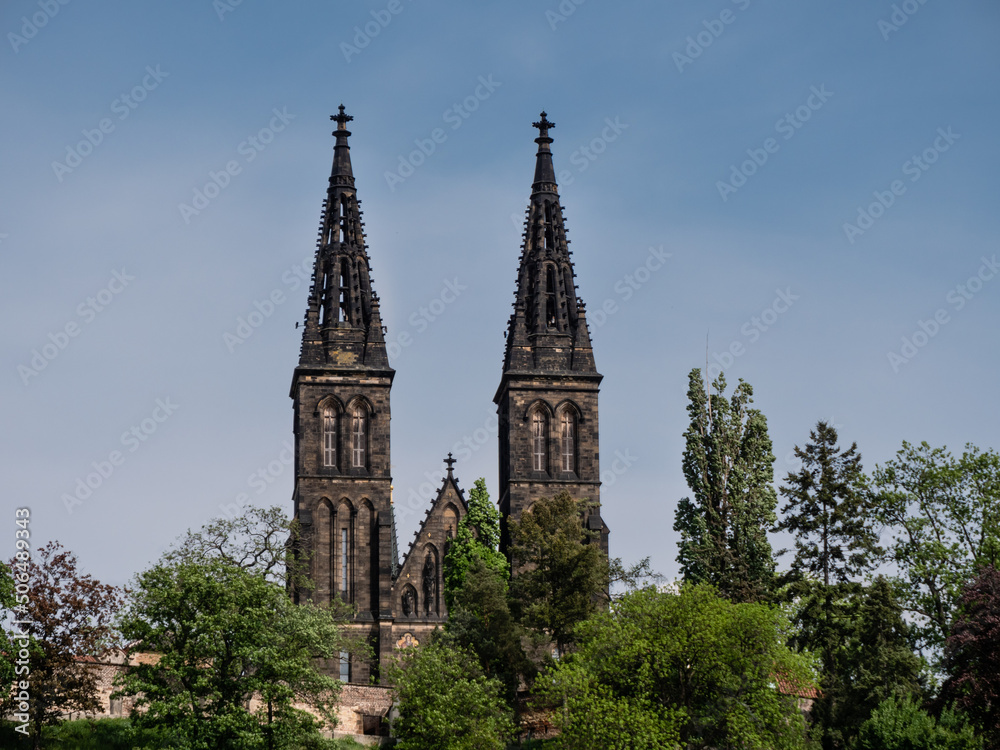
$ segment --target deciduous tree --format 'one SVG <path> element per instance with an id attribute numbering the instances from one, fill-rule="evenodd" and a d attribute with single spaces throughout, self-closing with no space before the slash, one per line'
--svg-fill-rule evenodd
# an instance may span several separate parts
<path id="1" fill-rule="evenodd" d="M 990 565 L 980 569 L 979 575 L 967 586 L 962 595 L 960 613 L 953 622 L 950 634 L 946 642 L 944 664 L 949 676 L 943 688 L 944 699 L 952 701 L 975 721 L 987 737 L 989 748 L 1000 748 L 1000 570 Z"/>
<path id="2" fill-rule="evenodd" d="M 121 601 L 121 591 L 78 571 L 76 556 L 55 541 L 47 543 L 32 556 L 15 557 L 10 564 L 16 572 L 27 576 L 27 595 L 14 609 L 18 621 L 12 635 L 23 634 L 31 652 L 29 674 L 17 677 L 17 681 L 27 680 L 30 694 L 28 714 L 34 748 L 39 748 L 43 726 L 54 722 L 71 712 L 100 712 L 104 709 L 99 700 L 98 673 L 87 661 L 103 656 L 107 650 L 115 645 L 113 619 Z"/>
<path id="3" fill-rule="evenodd" d="M 298 530 L 297 523 L 289 519 L 281 507 L 262 508 L 251 506 L 244 509 L 243 514 L 232 518 L 217 518 L 196 531 L 188 530 L 163 557 L 165 562 L 188 562 L 201 563 L 220 560 L 262 576 L 267 580 L 283 585 L 291 579 L 297 585 L 309 584 L 303 580 L 307 566 L 301 550 L 297 549 L 293 555 L 289 541 L 294 542 Z"/>
<path id="4" fill-rule="evenodd" d="M 696 368 L 689 374 L 688 407 L 690 425 L 684 434 L 686 442 L 683 458 L 683 471 L 693 496 L 679 501 L 673 529 L 680 533 L 678 561 L 687 582 L 714 584 L 722 595 L 735 601 L 766 601 L 770 599 L 774 581 L 774 562 L 766 531 L 774 525 L 777 499 L 772 485 L 774 458 L 765 416 L 758 410 L 751 408 L 753 389 L 742 379 L 729 400 L 723 396 L 727 382 L 721 373 L 712 385 L 712 393 L 706 393 L 700 370 Z"/>
<path id="5" fill-rule="evenodd" d="M 391 674 L 398 700 L 399 716 L 394 725 L 394 733 L 400 739 L 395 747 L 399 750 L 503 750 L 515 732 L 512 713 L 502 698 L 503 685 L 497 679 L 484 676 L 478 667 L 475 655 L 444 643 L 433 643 L 405 650 Z"/>
<path id="6" fill-rule="evenodd" d="M 159 727 L 195 750 L 254 747 L 280 748 L 288 739 L 318 738 L 318 726 L 309 715 L 292 707 L 295 700 L 306 702 L 329 722 L 340 683 L 318 671 L 318 659 L 334 659 L 347 648 L 341 622 L 334 612 L 308 604 L 294 605 L 281 585 L 267 580 L 261 569 L 253 572 L 227 559 L 220 558 L 199 562 L 179 560 L 161 563 L 137 576 L 120 627 L 124 637 L 159 657 L 154 663 L 134 664 L 119 680 L 119 694 L 135 697 L 133 720 L 140 728 Z M 250 700 L 259 697 L 264 707 L 251 711 Z"/>
<path id="7" fill-rule="evenodd" d="M 763 604 L 733 602 L 720 597 L 711 586 L 685 584 L 677 595 L 647 588 L 624 595 L 609 611 L 599 613 L 578 627 L 579 649 L 538 679 L 546 698 L 555 705 L 555 716 L 561 727 L 560 747 L 664 747 L 705 748 L 728 747 L 780 749 L 806 747 L 806 727 L 793 693 L 805 693 L 813 684 L 810 661 L 783 645 L 790 626 L 782 613 Z"/>
<path id="8" fill-rule="evenodd" d="M 982 566 L 1000 567 L 1000 456 L 993 450 L 983 451 L 969 444 L 960 458 L 956 458 L 944 448 L 932 448 L 926 443 L 915 446 L 905 442 L 894 459 L 876 468 L 873 474 L 873 511 L 875 520 L 892 534 L 886 556 L 899 570 L 897 584 L 904 609 L 915 615 L 915 632 L 919 642 L 932 657 L 936 656 L 948 636 L 962 590 Z"/>
<path id="9" fill-rule="evenodd" d="M 892 697 L 877 706 L 870 717 L 862 726 L 855 746 L 857 750 L 981 750 L 983 744 L 963 715 L 946 708 L 938 720 L 923 710 L 917 700 Z"/>

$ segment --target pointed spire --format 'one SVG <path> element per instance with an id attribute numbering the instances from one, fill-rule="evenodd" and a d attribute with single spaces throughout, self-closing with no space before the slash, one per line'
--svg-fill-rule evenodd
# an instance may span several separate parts
<path id="1" fill-rule="evenodd" d="M 346 115 L 344 105 L 340 103 L 338 115 L 330 115 L 330 119 L 337 122 L 337 129 L 332 133 L 336 138 L 334 150 L 334 160 L 330 180 L 330 186 L 339 185 L 354 188 L 354 179 L 350 157 L 350 150 L 347 141 L 351 134 L 346 128 L 346 124 L 354 119 L 353 116 Z"/>
<path id="2" fill-rule="evenodd" d="M 387 370 L 389 366 L 377 297 L 374 293 L 370 277 L 370 266 L 359 202 L 357 198 L 348 142 L 351 133 L 346 126 L 353 119 L 340 104 L 338 113 L 330 118 L 336 122 L 334 154 L 327 194 L 323 206 L 313 278 L 306 314 L 300 358 L 300 365 L 320 365 Z"/>
<path id="3" fill-rule="evenodd" d="M 547 113 L 543 110 L 540 114 L 540 121 L 532 123 L 539 131 L 539 137 L 534 140 L 539 146 L 536 156 L 536 164 L 532 190 L 532 197 L 541 193 L 557 193 L 557 187 L 551 152 L 549 146 L 554 141 L 548 134 L 549 130 L 555 127 L 555 123 L 547 120 Z"/>
<path id="4" fill-rule="evenodd" d="M 577 295 L 573 264 L 571 259 L 550 146 L 553 140 L 548 131 L 555 127 L 543 110 L 539 121 L 532 124 L 540 132 L 535 141 L 538 145 L 532 190 L 528 206 L 513 313 L 508 323 L 504 371 L 522 371 L 538 369 L 596 373 L 585 315 Z"/>

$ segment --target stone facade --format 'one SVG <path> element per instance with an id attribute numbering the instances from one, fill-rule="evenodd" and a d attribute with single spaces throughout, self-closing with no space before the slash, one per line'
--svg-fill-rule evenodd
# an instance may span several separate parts
<path id="1" fill-rule="evenodd" d="M 600 491 L 598 393 L 602 377 L 596 369 L 583 300 L 577 296 L 575 277 L 552 160 L 549 131 L 554 127 L 544 112 L 534 126 L 540 130 L 534 180 L 526 216 L 513 313 L 509 318 L 502 378 L 494 398 L 499 415 L 499 505 L 503 521 L 502 538 L 504 549 L 509 545 L 508 520 L 517 519 L 539 499 L 566 491 L 576 499 L 585 499 L 589 508 L 586 520 L 589 529 L 600 534 L 602 547 L 607 555 L 608 531 L 600 516 Z"/>
<path id="2" fill-rule="evenodd" d="M 351 684 L 386 683 L 382 668 L 395 650 L 423 642 L 448 618 L 443 596 L 443 561 L 447 546 L 467 508 L 449 453 L 447 475 L 401 564 L 399 558 L 392 505 L 390 465 L 390 393 L 394 372 L 389 363 L 355 185 L 346 126 L 352 117 L 337 113 L 333 165 L 322 213 L 313 279 L 306 310 L 301 350 L 290 391 L 294 404 L 295 464 L 294 515 L 303 530 L 298 549 L 308 553 L 315 588 L 308 596 L 321 604 L 339 598 L 355 607 L 352 627 L 373 646 L 373 661 L 351 656 L 325 666 Z M 563 491 L 588 500 L 587 526 L 598 532 L 607 551 L 607 529 L 600 516 L 598 391 L 602 376 L 596 371 L 583 302 L 578 298 L 547 134 L 554 125 L 543 116 L 537 126 L 541 132 L 517 284 L 515 309 L 508 328 L 503 374 L 496 396 L 500 429 L 500 506 L 506 548 L 507 518 L 516 518 L 539 498 Z"/>

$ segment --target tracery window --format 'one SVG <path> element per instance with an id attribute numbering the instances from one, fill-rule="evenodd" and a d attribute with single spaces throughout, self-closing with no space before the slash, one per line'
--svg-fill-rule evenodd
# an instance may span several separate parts
<path id="1" fill-rule="evenodd" d="M 352 415 L 351 427 L 352 447 L 352 467 L 359 468 L 364 468 L 366 465 L 367 443 L 367 414 L 363 406 L 359 405 L 354 408 Z"/>
<path id="2" fill-rule="evenodd" d="M 547 471 L 546 450 L 546 418 L 544 413 L 540 409 L 532 413 L 531 422 L 532 467 L 534 471 Z"/>
<path id="3" fill-rule="evenodd" d="M 567 472 L 571 472 L 575 470 L 575 446 L 576 432 L 574 415 L 567 409 L 561 414 L 561 432 L 560 437 L 561 447 L 562 471 Z"/>
<path id="4" fill-rule="evenodd" d="M 336 412 L 332 406 L 326 406 L 323 411 L 323 420 L 322 424 L 323 436 L 323 467 L 336 467 L 337 463 L 336 450 Z"/>

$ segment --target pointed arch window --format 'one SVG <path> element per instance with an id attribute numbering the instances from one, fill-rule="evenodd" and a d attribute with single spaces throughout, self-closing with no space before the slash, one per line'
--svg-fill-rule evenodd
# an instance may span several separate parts
<path id="1" fill-rule="evenodd" d="M 535 471 L 547 471 L 546 440 L 546 416 L 540 409 L 533 412 L 531 418 L 531 441 L 532 469 Z"/>
<path id="2" fill-rule="evenodd" d="M 348 262 L 346 258 L 341 260 L 339 276 L 339 297 L 338 301 L 339 319 L 344 322 L 349 322 L 350 318 L 348 313 L 349 305 L 349 277 Z"/>
<path id="3" fill-rule="evenodd" d="M 353 468 L 365 468 L 367 459 L 368 415 L 363 406 L 358 405 L 353 408 L 351 419 L 351 453 L 352 459 L 351 464 Z"/>
<path id="4" fill-rule="evenodd" d="M 556 275 L 553 266 L 547 266 L 546 275 L 546 325 L 549 327 L 557 327 L 556 310 Z"/>
<path id="5" fill-rule="evenodd" d="M 562 411 L 560 422 L 560 450 L 562 469 L 563 472 L 571 472 L 575 471 L 575 458 L 576 422 L 574 414 L 568 409 Z"/>
<path id="6" fill-rule="evenodd" d="M 333 406 L 328 405 L 323 409 L 322 416 L 323 452 L 323 467 L 334 468 L 337 466 L 337 421 L 336 412 Z"/>
<path id="7" fill-rule="evenodd" d="M 342 528 L 340 542 L 339 589 L 343 599 L 348 601 L 349 581 L 349 566 L 348 533 L 348 528 Z"/>

